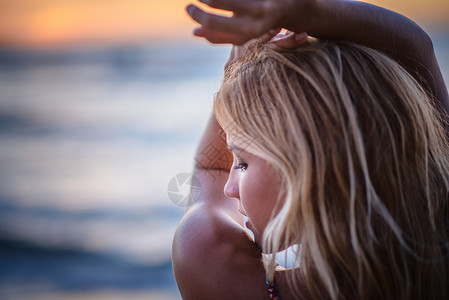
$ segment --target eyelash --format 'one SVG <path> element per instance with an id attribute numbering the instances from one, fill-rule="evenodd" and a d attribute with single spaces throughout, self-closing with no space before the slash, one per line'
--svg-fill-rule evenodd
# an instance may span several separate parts
<path id="1" fill-rule="evenodd" d="M 248 164 L 246 163 L 239 163 L 233 168 L 236 169 L 241 169 L 239 170 L 244 171 L 248 168 Z"/>

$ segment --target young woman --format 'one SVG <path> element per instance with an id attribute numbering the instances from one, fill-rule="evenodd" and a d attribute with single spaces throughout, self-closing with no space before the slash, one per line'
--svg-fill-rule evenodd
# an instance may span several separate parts
<path id="1" fill-rule="evenodd" d="M 233 17 L 214 16 L 192 5 L 187 8 L 190 15 L 202 25 L 195 33 L 213 42 L 247 43 L 241 47 L 234 47 L 225 70 L 223 82 L 214 102 L 214 112 L 201 141 L 196 159 L 195 174 L 203 188 L 200 198 L 189 208 L 179 226 L 173 242 L 173 266 L 179 289 L 184 299 L 393 299 L 445 299 L 449 297 L 449 156 L 447 121 L 449 98 L 434 56 L 430 39 L 418 26 L 400 15 L 365 3 L 346 1 L 262 1 L 213 0 L 204 2 L 213 7 L 233 11 Z M 273 259 L 264 265 L 261 253 L 275 253 L 293 245 L 301 245 L 302 251 L 297 253 L 298 267 L 286 270 L 277 269 Z M 282 27 L 295 32 L 305 32 L 319 39 L 305 41 L 305 35 L 292 33 L 270 42 L 274 29 Z M 254 243 L 243 228 L 244 214 L 248 217 L 247 227 L 254 233 Z"/>

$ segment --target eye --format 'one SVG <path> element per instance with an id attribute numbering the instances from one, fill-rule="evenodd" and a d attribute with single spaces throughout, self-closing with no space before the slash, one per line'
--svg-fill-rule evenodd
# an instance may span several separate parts
<path id="1" fill-rule="evenodd" d="M 241 169 L 239 170 L 244 171 L 248 168 L 248 164 L 244 162 L 240 162 L 242 163 L 236 163 L 236 167 L 235 165 L 234 169 Z"/>

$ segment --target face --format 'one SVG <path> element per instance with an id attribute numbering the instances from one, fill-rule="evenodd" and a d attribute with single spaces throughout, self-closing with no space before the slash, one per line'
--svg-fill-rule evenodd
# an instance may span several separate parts
<path id="1" fill-rule="evenodd" d="M 228 145 L 233 154 L 233 164 L 226 184 L 224 190 L 225 195 L 239 200 L 240 212 L 248 217 L 249 221 L 246 225 L 254 234 L 256 244 L 260 245 L 263 232 L 272 215 L 273 210 L 276 209 L 276 204 L 281 188 L 281 177 L 269 163 L 263 159 L 244 150 L 228 138 Z M 280 202 L 277 209 L 283 205 Z"/>

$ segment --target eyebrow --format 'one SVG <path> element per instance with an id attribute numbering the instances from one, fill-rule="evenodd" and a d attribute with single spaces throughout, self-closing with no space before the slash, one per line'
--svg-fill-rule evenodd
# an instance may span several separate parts
<path id="1" fill-rule="evenodd" d="M 239 152 L 246 151 L 243 148 L 233 145 L 228 145 L 227 148 L 232 152 Z"/>

